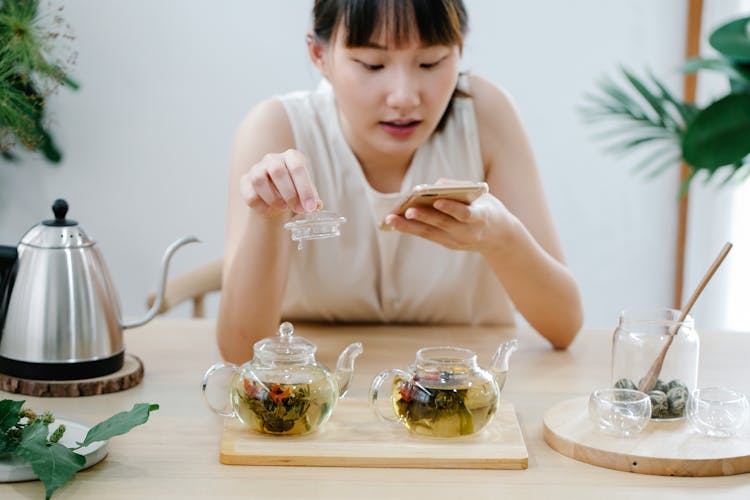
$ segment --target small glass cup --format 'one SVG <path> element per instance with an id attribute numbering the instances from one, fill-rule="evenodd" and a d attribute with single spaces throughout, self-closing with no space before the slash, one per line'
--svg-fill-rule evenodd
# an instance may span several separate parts
<path id="1" fill-rule="evenodd" d="M 329 238 L 340 236 L 340 225 L 346 222 L 346 218 L 331 211 L 322 210 L 297 216 L 285 224 L 284 228 L 291 231 L 291 239 L 298 242 L 298 250 L 302 250 L 303 242 L 309 240 Z"/>
<path id="2" fill-rule="evenodd" d="M 698 432 L 713 437 L 730 437 L 736 434 L 746 423 L 750 414 L 750 410 L 747 397 L 743 394 L 727 388 L 717 387 L 712 387 L 695 390 L 692 394 L 687 404 L 687 416 L 689 421 Z"/>
<path id="3" fill-rule="evenodd" d="M 630 389 L 608 388 L 595 391 L 590 395 L 588 409 L 589 415 L 602 432 L 619 437 L 629 437 L 641 432 L 649 422 L 651 415 L 651 401 L 648 395 L 642 392 Z"/>

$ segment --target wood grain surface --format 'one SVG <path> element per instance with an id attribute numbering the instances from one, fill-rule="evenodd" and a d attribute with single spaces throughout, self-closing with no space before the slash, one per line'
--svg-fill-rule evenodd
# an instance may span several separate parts
<path id="1" fill-rule="evenodd" d="M 413 435 L 400 425 L 379 420 L 365 401 L 344 399 L 338 403 L 330 420 L 317 432 L 302 436 L 272 436 L 250 430 L 236 419 L 227 419 L 224 426 L 220 448 L 220 461 L 225 464 L 242 465 L 289 465 L 355 467 L 463 468 L 489 469 L 526 469 L 528 465 L 528 454 L 512 403 L 501 401 L 494 419 L 486 428 L 475 434 L 456 438 L 435 438 Z"/>
<path id="2" fill-rule="evenodd" d="M 146 370 L 142 382 L 129 390 L 85 398 L 42 398 L 2 393 L 1 398 L 25 399 L 30 408 L 93 424 L 140 402 L 159 403 L 160 409 L 152 414 L 147 423 L 109 441 L 109 455 L 99 464 L 82 472 L 55 493 L 52 500 L 215 499 L 303 499 L 350 500 L 415 499 L 612 500 L 652 499 L 665 500 L 747 500 L 750 496 L 750 474 L 713 477 L 671 477 L 623 472 L 596 466 L 570 458 L 550 447 L 543 439 L 544 414 L 561 401 L 584 396 L 610 383 L 612 328 L 582 331 L 567 351 L 553 350 L 542 337 L 528 328 L 440 326 L 295 325 L 295 331 L 319 346 L 315 357 L 332 369 L 341 350 L 352 341 L 362 341 L 365 351 L 356 361 L 354 380 L 345 401 L 365 401 L 372 378 L 384 368 L 404 368 L 414 361 L 416 349 L 430 345 L 457 345 L 475 350 L 480 365 L 486 367 L 500 342 L 517 336 L 520 345 L 510 362 L 510 371 L 502 397 L 513 405 L 528 452 L 528 469 L 520 470 L 352 467 L 258 466 L 231 466 L 220 463 L 220 440 L 226 420 L 211 412 L 203 402 L 199 384 L 207 368 L 221 359 L 216 345 L 214 320 L 160 318 L 126 333 L 126 350 L 142 359 Z M 701 337 L 700 387 L 727 385 L 750 395 L 747 355 L 750 351 L 750 333 L 698 330 Z M 0 500 L 24 500 L 44 498 L 43 486 L 39 481 L 0 484 Z"/>
<path id="3" fill-rule="evenodd" d="M 116 372 L 106 375 L 89 379 L 58 381 L 48 381 L 19 378 L 4 374 L 0 374 L 0 390 L 12 393 L 41 397 L 74 397 L 99 395 L 122 391 L 135 386 L 141 382 L 144 370 L 142 361 L 136 356 L 126 353 L 123 362 L 123 366 Z"/>
<path id="4" fill-rule="evenodd" d="M 750 430 L 746 425 L 738 435 L 731 438 L 708 437 L 695 431 L 686 419 L 660 422 L 651 421 L 641 433 L 630 437 L 616 437 L 601 433 L 587 414 L 588 397 L 570 399 L 557 404 L 548 410 L 544 418 L 544 439 L 553 448 L 564 455 L 586 463 L 617 470 L 647 474 L 674 476 L 716 476 L 740 474 L 750 471 Z"/>

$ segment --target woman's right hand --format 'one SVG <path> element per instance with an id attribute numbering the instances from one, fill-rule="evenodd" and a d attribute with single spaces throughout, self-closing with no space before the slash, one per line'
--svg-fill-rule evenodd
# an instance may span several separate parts
<path id="1" fill-rule="evenodd" d="M 251 209 L 265 216 L 273 216 L 289 210 L 295 213 L 313 212 L 323 206 L 315 187 L 310 177 L 306 158 L 300 151 L 289 149 L 282 153 L 266 154 L 261 161 L 252 166 L 240 179 L 240 190 L 242 198 Z"/>

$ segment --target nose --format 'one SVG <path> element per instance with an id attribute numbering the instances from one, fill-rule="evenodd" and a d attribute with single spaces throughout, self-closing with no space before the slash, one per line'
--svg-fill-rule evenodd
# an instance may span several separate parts
<path id="1" fill-rule="evenodd" d="M 397 71 L 391 76 L 389 90 L 386 101 L 387 105 L 392 108 L 405 110 L 412 109 L 420 104 L 420 92 L 418 78 L 406 71 Z"/>

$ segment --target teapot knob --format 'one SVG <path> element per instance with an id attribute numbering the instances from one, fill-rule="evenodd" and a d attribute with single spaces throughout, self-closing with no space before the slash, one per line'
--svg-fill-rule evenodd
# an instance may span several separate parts
<path id="1" fill-rule="evenodd" d="M 64 223 L 66 216 L 69 207 L 67 203 L 64 199 L 56 199 L 52 205 L 52 209 L 55 216 L 55 221 L 59 223 Z"/>
<path id="2" fill-rule="evenodd" d="M 289 340 L 293 334 L 294 329 L 293 325 L 289 322 L 283 322 L 279 328 L 279 332 L 282 339 Z"/>

